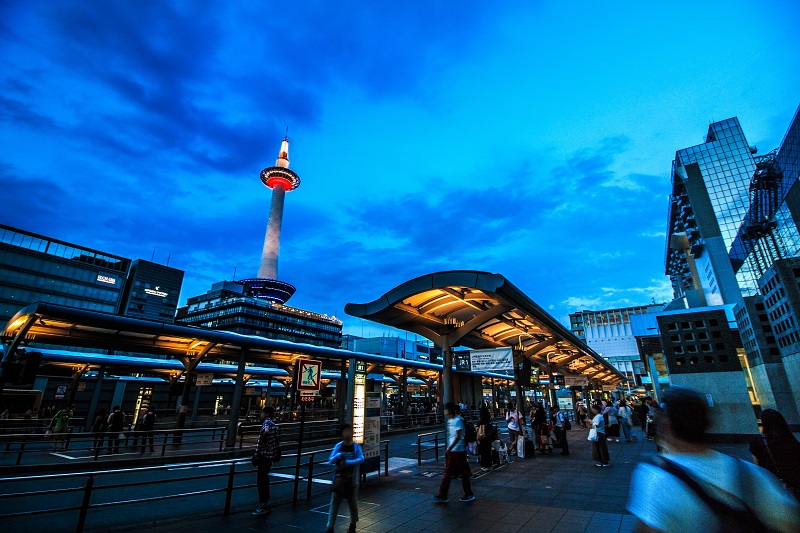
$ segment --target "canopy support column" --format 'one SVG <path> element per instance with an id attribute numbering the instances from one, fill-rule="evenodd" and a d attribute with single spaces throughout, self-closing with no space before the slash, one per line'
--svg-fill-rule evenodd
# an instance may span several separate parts
<path id="1" fill-rule="evenodd" d="M 94 420 L 96 416 L 97 407 L 99 402 L 105 375 L 105 365 L 101 365 L 98 370 L 96 381 L 88 413 L 85 422 L 85 430 L 90 431 L 94 423 Z"/>
<path id="2" fill-rule="evenodd" d="M 235 448 L 236 444 L 238 423 L 245 380 L 244 378 L 245 370 L 245 365 L 248 353 L 248 349 L 242 348 L 239 358 L 237 369 L 237 373 L 231 405 L 231 409 L 229 417 L 228 430 L 226 441 L 226 448 L 231 449 Z"/>

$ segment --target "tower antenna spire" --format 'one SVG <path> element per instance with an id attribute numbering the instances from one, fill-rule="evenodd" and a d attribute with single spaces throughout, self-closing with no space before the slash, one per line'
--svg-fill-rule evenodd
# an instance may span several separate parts
<path id="1" fill-rule="evenodd" d="M 288 140 L 288 134 L 289 126 L 287 125 L 286 127 L 285 140 Z"/>

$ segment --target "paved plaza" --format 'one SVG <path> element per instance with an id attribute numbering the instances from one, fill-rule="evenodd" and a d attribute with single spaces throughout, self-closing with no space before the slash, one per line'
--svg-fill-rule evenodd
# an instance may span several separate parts
<path id="1" fill-rule="evenodd" d="M 360 516 L 358 532 L 412 532 L 489 531 L 499 533 L 523 531 L 584 532 L 625 532 L 634 530 L 634 518 L 625 512 L 630 479 L 635 465 L 656 451 L 653 443 L 642 439 L 629 443 L 610 443 L 611 467 L 598 469 L 593 463 L 586 430 L 574 429 L 569 434 L 571 456 L 552 455 L 520 460 L 484 473 L 473 463 L 473 487 L 477 500 L 471 503 L 458 502 L 461 492 L 460 480 L 453 480 L 448 504 L 437 504 L 430 500 L 440 481 L 442 463 L 428 462 L 419 467 L 415 464 L 401 466 L 393 470 L 388 478 L 372 478 L 360 491 Z M 183 514 L 179 520 L 144 524 L 119 531 L 164 532 L 241 530 L 278 532 L 325 531 L 328 497 L 320 495 L 293 508 L 289 503 L 277 502 L 271 515 L 265 518 L 255 518 L 250 515 L 251 508 L 238 508 L 228 517 L 217 515 L 204 516 Z M 342 505 L 336 531 L 346 531 L 349 521 L 347 507 Z M 741 457 L 747 456 L 745 445 L 727 445 L 721 450 Z M 255 494 L 251 494 L 252 508 L 256 503 Z"/>

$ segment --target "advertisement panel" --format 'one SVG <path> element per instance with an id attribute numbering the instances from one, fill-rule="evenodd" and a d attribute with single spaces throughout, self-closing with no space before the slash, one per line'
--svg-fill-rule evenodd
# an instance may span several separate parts
<path id="1" fill-rule="evenodd" d="M 374 457 L 380 458 L 380 415 L 381 393 L 377 392 L 366 392 L 364 434 L 362 446 L 365 457 L 367 459 Z"/>

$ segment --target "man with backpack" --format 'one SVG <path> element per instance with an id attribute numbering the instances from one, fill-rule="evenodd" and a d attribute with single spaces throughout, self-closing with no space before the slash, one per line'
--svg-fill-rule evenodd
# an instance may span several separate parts
<path id="1" fill-rule="evenodd" d="M 464 496 L 460 498 L 460 502 L 471 502 L 475 500 L 471 485 L 471 472 L 466 453 L 465 432 L 465 424 L 456 405 L 452 402 L 448 402 L 445 406 L 445 415 L 447 419 L 447 435 L 449 443 L 445 453 L 445 468 L 438 493 L 433 498 L 436 503 L 446 503 L 450 482 L 453 477 L 461 477 Z"/>
<path id="2" fill-rule="evenodd" d="M 673 386 L 664 394 L 664 409 L 656 407 L 657 443 L 667 452 L 650 462 L 640 462 L 635 469 L 631 485 L 628 509 L 639 521 L 637 531 L 667 533 L 693 531 L 716 532 L 800 532 L 800 506 L 770 472 L 755 465 L 712 450 L 706 445 L 706 433 L 711 424 L 709 405 L 705 395 L 688 388 Z"/>
<path id="3" fill-rule="evenodd" d="M 261 409 L 260 417 L 262 421 L 262 425 L 255 452 L 252 459 L 252 464 L 257 467 L 257 486 L 259 498 L 259 506 L 252 514 L 256 516 L 262 516 L 271 513 L 270 496 L 270 481 L 269 476 L 272 465 L 280 460 L 281 455 L 280 440 L 280 427 L 271 420 L 275 414 L 274 408 L 270 405 Z"/>

